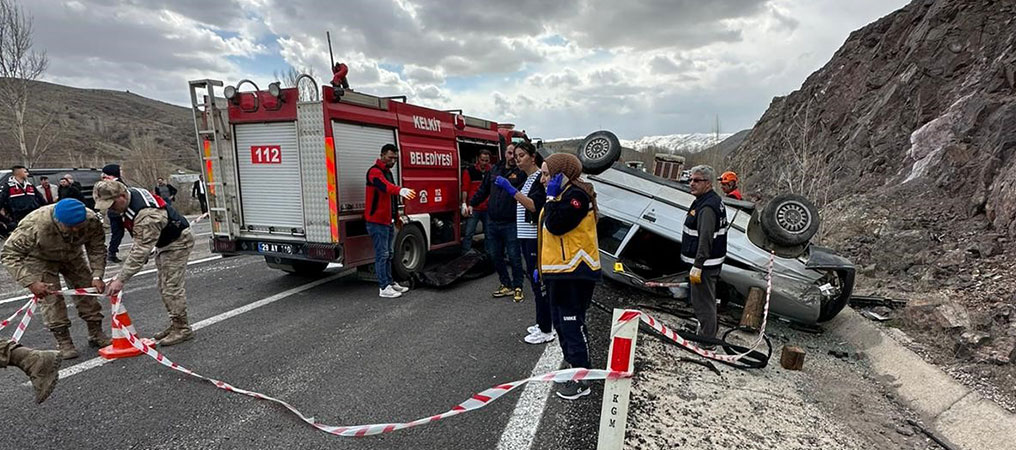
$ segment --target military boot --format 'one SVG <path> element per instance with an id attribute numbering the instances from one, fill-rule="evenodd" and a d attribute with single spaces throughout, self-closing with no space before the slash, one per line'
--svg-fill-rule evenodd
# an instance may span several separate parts
<path id="1" fill-rule="evenodd" d="M 52 392 L 58 380 L 59 368 L 61 361 L 60 352 L 54 351 L 33 350 L 20 346 L 11 351 L 11 363 L 25 372 L 29 377 L 35 391 L 35 399 L 38 404 L 44 402 Z"/>
<path id="2" fill-rule="evenodd" d="M 173 327 L 172 323 L 163 330 L 157 333 L 153 336 L 156 341 L 166 338 L 170 333 L 173 329 Z"/>
<path id="3" fill-rule="evenodd" d="M 103 328 L 101 321 L 87 321 L 88 331 L 88 344 L 93 347 L 101 348 L 111 345 L 111 338 L 105 334 Z"/>
<path id="4" fill-rule="evenodd" d="M 186 316 L 182 317 L 176 317 L 172 318 L 171 328 L 169 333 L 166 337 L 156 342 L 160 346 L 170 346 L 189 340 L 193 338 L 193 331 L 189 325 Z"/>
<path id="5" fill-rule="evenodd" d="M 65 360 L 74 359 L 78 357 L 79 355 L 71 338 L 68 327 L 63 327 L 61 328 L 57 328 L 52 330 L 58 345 L 58 349 L 60 353 L 61 358 Z"/>

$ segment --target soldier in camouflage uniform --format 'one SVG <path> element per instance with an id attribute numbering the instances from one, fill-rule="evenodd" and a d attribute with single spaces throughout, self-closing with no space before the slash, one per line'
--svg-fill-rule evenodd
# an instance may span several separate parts
<path id="1" fill-rule="evenodd" d="M 97 182 L 92 191 L 98 209 L 110 209 L 122 215 L 125 228 L 133 237 L 133 244 L 120 272 L 107 286 L 106 293 L 113 296 L 122 290 L 124 286 L 145 264 L 154 247 L 156 251 L 155 262 L 158 273 L 158 285 L 162 298 L 171 320 L 170 326 L 155 336 L 159 345 L 170 346 L 193 338 L 193 332 L 188 323 L 184 282 L 187 261 L 193 247 L 194 239 L 186 219 L 160 198 L 146 190 L 127 187 L 120 182 L 104 180 Z"/>
<path id="2" fill-rule="evenodd" d="M 22 346 L 12 340 L 0 339 L 0 368 L 4 368 L 9 365 L 22 369 L 29 377 L 36 394 L 36 402 L 41 403 L 50 395 L 58 380 L 59 370 L 61 359 L 58 351 L 48 351 L 36 350 Z"/>
<path id="3" fill-rule="evenodd" d="M 101 291 L 105 288 L 102 278 L 105 266 L 105 240 L 102 219 L 94 212 L 86 209 L 83 203 L 75 199 L 64 199 L 55 204 L 44 206 L 27 215 L 11 235 L 0 253 L 0 260 L 19 284 L 27 288 L 34 294 L 43 298 L 41 302 L 46 324 L 54 334 L 63 360 L 79 357 L 69 332 L 70 322 L 63 297 L 52 293 L 60 290 L 60 274 L 71 288 L 93 287 Z M 101 306 L 95 297 L 74 296 L 77 312 L 88 326 L 88 341 L 91 346 L 102 347 L 110 345 L 110 338 L 103 332 Z"/>

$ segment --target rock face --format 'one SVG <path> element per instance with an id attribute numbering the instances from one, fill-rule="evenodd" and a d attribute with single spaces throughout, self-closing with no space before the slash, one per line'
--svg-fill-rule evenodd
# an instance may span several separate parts
<path id="1" fill-rule="evenodd" d="M 923 202 L 922 220 L 976 219 L 1003 235 L 1016 236 L 1016 1 L 915 0 L 905 7 L 851 34 L 845 43 L 825 66 L 808 77 L 800 89 L 784 97 L 775 98 L 746 141 L 730 156 L 730 166 L 746 177 L 745 184 L 768 195 L 790 191 L 804 194 L 822 205 L 859 202 L 885 210 L 888 215 L 909 214 L 907 201 L 902 211 L 888 204 L 893 199 L 914 199 Z M 999 252 L 992 243 L 979 254 Z"/>

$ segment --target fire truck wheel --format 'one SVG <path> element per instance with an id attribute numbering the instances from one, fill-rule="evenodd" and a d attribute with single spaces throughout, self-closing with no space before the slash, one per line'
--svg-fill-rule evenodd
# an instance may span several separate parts
<path id="1" fill-rule="evenodd" d="M 328 262 L 323 262 L 307 261 L 276 257 L 270 256 L 265 256 L 265 261 L 270 268 L 284 271 L 291 274 L 304 276 L 315 275 L 324 271 L 328 267 Z"/>
<path id="2" fill-rule="evenodd" d="M 601 173 L 613 165 L 620 157 L 622 148 L 616 135 L 609 131 L 601 130 L 589 134 L 582 142 L 578 150 L 578 157 L 582 164 L 583 172 L 589 174 L 595 175 Z"/>
<path id="3" fill-rule="evenodd" d="M 403 227 L 396 237 L 394 244 L 394 253 L 392 261 L 392 267 L 395 277 L 400 280 L 406 280 L 410 279 L 412 273 L 422 270 L 426 262 L 426 241 L 422 232 L 418 226 L 412 225 L 408 225 Z"/>

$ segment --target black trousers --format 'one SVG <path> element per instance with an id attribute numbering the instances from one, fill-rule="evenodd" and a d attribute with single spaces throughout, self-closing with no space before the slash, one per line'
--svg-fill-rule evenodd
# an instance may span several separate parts
<path id="1" fill-rule="evenodd" d="M 551 305 L 544 284 L 533 279 L 533 273 L 537 266 L 538 239 L 519 239 L 522 254 L 526 267 L 526 274 L 531 284 L 534 295 L 534 302 L 536 310 L 536 321 L 541 331 L 545 333 L 550 333 L 552 329 Z"/>
<path id="2" fill-rule="evenodd" d="M 720 274 L 720 269 L 704 269 L 701 276 L 701 283 L 697 284 L 690 284 L 690 291 L 691 303 L 697 320 L 699 321 L 700 327 L 698 335 L 715 338 L 717 330 L 716 284 Z"/>
<path id="3" fill-rule="evenodd" d="M 123 239 L 125 230 L 124 228 L 122 216 L 110 209 L 107 213 L 110 224 L 111 237 L 109 246 L 107 252 L 108 257 L 114 257 L 118 254 L 118 249 Z"/>
<path id="4" fill-rule="evenodd" d="M 552 320 L 558 335 L 564 358 L 572 368 L 590 368 L 591 364 L 589 359 L 587 331 L 585 324 L 586 312 L 591 303 L 593 293 L 596 285 L 596 281 L 584 280 L 557 280 L 549 279 L 545 281 L 550 297 Z"/>

